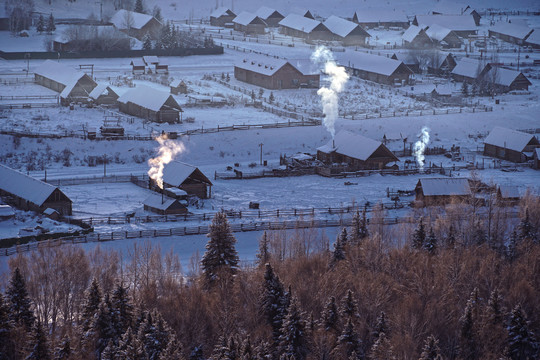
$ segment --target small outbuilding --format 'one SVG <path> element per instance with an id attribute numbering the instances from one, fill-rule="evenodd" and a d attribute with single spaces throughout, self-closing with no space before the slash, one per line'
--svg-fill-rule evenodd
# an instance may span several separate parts
<path id="1" fill-rule="evenodd" d="M 169 164 L 165 165 L 163 172 L 163 186 L 165 189 L 170 188 L 177 188 L 185 191 L 189 195 L 197 196 L 202 199 L 211 198 L 211 191 L 212 183 L 197 167 L 178 161 L 171 161 Z"/>
<path id="2" fill-rule="evenodd" d="M 225 27 L 226 24 L 228 24 L 232 23 L 232 20 L 237 16 L 233 11 L 228 8 L 224 7 L 219 7 L 212 12 L 210 16 L 210 25 L 215 26 L 221 27 Z"/>
<path id="3" fill-rule="evenodd" d="M 533 153 L 540 145 L 539 141 L 534 135 L 514 130 L 501 127 L 495 127 L 486 138 L 484 141 L 484 155 L 494 157 L 513 162 L 520 163 L 533 158 Z"/>
<path id="4" fill-rule="evenodd" d="M 351 75 L 367 80 L 389 85 L 396 85 L 409 84 L 410 76 L 414 73 L 401 61 L 386 57 L 356 51 L 354 52 L 347 52 L 337 55 L 339 65 L 343 66 L 348 70 Z"/>
<path id="5" fill-rule="evenodd" d="M 528 91 L 528 87 L 532 85 L 528 78 L 522 73 L 518 71 L 507 69 L 500 67 L 491 67 L 488 72 L 485 73 L 483 80 L 492 85 L 496 91 L 502 93 L 515 90 L 523 90 Z"/>
<path id="6" fill-rule="evenodd" d="M 119 110 L 125 113 L 152 121 L 157 122 L 163 122 L 176 123 L 181 122 L 181 118 L 180 114 L 184 111 L 170 93 L 158 90 L 154 88 L 142 85 L 140 85 L 129 90 L 118 98 Z"/>
<path id="7" fill-rule="evenodd" d="M 178 200 L 170 197 L 158 194 L 153 194 L 146 198 L 143 202 L 144 210 L 156 213 L 162 215 L 176 215 L 185 214 L 188 212 L 187 207 Z"/>
<path id="8" fill-rule="evenodd" d="M 412 23 L 414 25 L 426 28 L 436 24 L 451 30 L 457 35 L 461 37 L 466 38 L 472 35 L 476 35 L 478 31 L 476 23 L 473 16 L 464 14 L 466 15 L 416 15 Z"/>
<path id="9" fill-rule="evenodd" d="M 121 9 L 114 14 L 110 21 L 117 29 L 125 33 L 129 36 L 142 40 L 147 33 L 152 39 L 158 39 L 159 37 L 162 25 L 156 18 L 151 15 L 139 13 L 132 11 Z"/>
<path id="10" fill-rule="evenodd" d="M 234 25 L 234 30 L 242 32 L 245 34 L 255 35 L 258 34 L 265 34 L 265 30 L 267 25 L 261 18 L 252 13 L 246 12 L 242 12 L 236 17 L 232 21 Z"/>
<path id="11" fill-rule="evenodd" d="M 533 168 L 537 170 L 540 170 L 540 147 L 536 148 L 535 147 L 533 154 Z"/>
<path id="12" fill-rule="evenodd" d="M 0 221 L 4 221 L 15 217 L 15 213 L 12 207 L 6 204 L 0 204 Z"/>
<path id="13" fill-rule="evenodd" d="M 332 15 L 326 20 L 322 23 L 334 34 L 336 40 L 342 42 L 343 45 L 348 46 L 362 46 L 366 45 L 366 39 L 372 36 L 359 25 L 355 23 L 348 20 L 343 19 L 339 17 Z"/>
<path id="14" fill-rule="evenodd" d="M 427 35 L 425 30 L 419 26 L 411 25 L 404 33 L 402 36 L 403 43 L 406 48 L 415 49 L 423 49 L 433 47 L 433 42 L 429 36 Z"/>
<path id="15" fill-rule="evenodd" d="M 518 187 L 511 185 L 499 185 L 497 188 L 496 198 L 498 204 L 503 205 L 510 206 L 517 205 L 521 198 Z"/>
<path id="16" fill-rule="evenodd" d="M 136 59 L 132 59 L 130 63 L 130 64 L 132 67 L 132 72 L 133 74 L 138 73 L 146 74 L 146 65 L 142 58 L 138 58 Z"/>
<path id="17" fill-rule="evenodd" d="M 443 76 L 449 75 L 456 66 L 456 61 L 453 55 L 449 53 L 438 51 L 436 51 L 428 56 L 426 65 L 428 73 Z"/>
<path id="18" fill-rule="evenodd" d="M 94 103 L 98 105 L 115 105 L 117 102 L 119 96 L 111 87 L 104 83 L 101 83 L 96 86 L 89 95 L 90 100 Z"/>
<path id="19" fill-rule="evenodd" d="M 424 206 L 442 205 L 457 202 L 467 202 L 472 195 L 470 184 L 468 179 L 464 178 L 422 178 L 417 183 L 415 188 L 416 202 Z"/>
<path id="20" fill-rule="evenodd" d="M 310 41 L 317 40 L 321 40 L 328 41 L 332 40 L 334 36 L 330 30 L 325 25 L 319 21 L 315 20 L 296 14 L 289 14 L 279 22 L 279 30 L 282 34 L 290 36 L 303 38 Z"/>
<path id="21" fill-rule="evenodd" d="M 0 196 L 2 196 L 5 202 L 20 209 L 34 211 L 42 214 L 48 208 L 54 209 L 62 215 L 72 215 L 72 202 L 59 188 L 0 164 Z"/>
<path id="22" fill-rule="evenodd" d="M 187 94 L 188 92 L 187 86 L 183 80 L 179 79 L 174 79 L 170 84 L 170 91 L 171 93 L 176 95 L 183 94 Z"/>
<path id="23" fill-rule="evenodd" d="M 255 13 L 255 15 L 262 19 L 267 25 L 269 27 L 277 27 L 279 23 L 285 16 L 283 15 L 278 11 L 274 9 L 264 6 L 258 9 Z"/>
<path id="24" fill-rule="evenodd" d="M 427 28 L 426 33 L 433 42 L 434 44 L 438 44 L 441 48 L 446 49 L 456 48 L 459 49 L 463 44 L 461 39 L 454 31 L 442 26 L 437 24 L 434 24 Z"/>
<path id="25" fill-rule="evenodd" d="M 489 63 L 473 59 L 468 58 L 464 58 L 459 60 L 454 68 L 451 72 L 452 78 L 456 81 L 472 83 L 484 77 L 485 74 L 491 69 L 491 65 Z"/>

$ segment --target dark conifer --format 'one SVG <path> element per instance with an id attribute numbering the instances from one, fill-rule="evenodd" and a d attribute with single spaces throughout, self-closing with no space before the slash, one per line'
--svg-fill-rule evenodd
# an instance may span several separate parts
<path id="1" fill-rule="evenodd" d="M 65 335 L 61 342 L 55 350 L 54 355 L 54 360 L 69 360 L 72 354 L 72 351 L 69 336 Z"/>
<path id="2" fill-rule="evenodd" d="M 45 32 L 45 22 L 44 18 L 42 14 L 40 14 L 36 27 L 36 31 L 40 33 L 41 34 L 44 30 Z"/>
<path id="3" fill-rule="evenodd" d="M 440 349 L 438 345 L 439 340 L 431 334 L 425 341 L 423 349 L 421 356 L 419 360 L 442 360 L 442 358 L 440 354 Z"/>
<path id="4" fill-rule="evenodd" d="M 532 240 L 536 242 L 537 240 L 537 235 L 533 225 L 530 220 L 529 215 L 529 209 L 527 208 L 526 207 L 525 216 L 521 221 L 518 227 L 519 231 L 519 240 L 523 240 L 527 239 Z"/>
<path id="5" fill-rule="evenodd" d="M 9 319 L 18 325 L 23 325 L 28 331 L 32 328 L 35 318 L 33 311 L 31 310 L 32 304 L 26 288 L 26 283 L 18 267 L 16 268 L 12 275 L 6 294 L 9 308 Z"/>
<path id="6" fill-rule="evenodd" d="M 448 230 L 448 233 L 445 240 L 447 248 L 452 249 L 454 248 L 456 240 L 455 235 L 455 229 L 453 225 L 454 224 L 451 224 Z"/>
<path id="7" fill-rule="evenodd" d="M 345 245 L 342 241 L 342 235 L 338 236 L 334 244 L 334 251 L 332 252 L 332 256 L 330 264 L 331 266 L 335 266 L 338 262 L 344 260 L 345 258 Z"/>
<path id="8" fill-rule="evenodd" d="M 257 263 L 259 266 L 263 266 L 270 261 L 269 245 L 268 238 L 266 230 L 261 237 L 259 241 L 259 249 L 256 255 L 257 259 Z"/>
<path id="9" fill-rule="evenodd" d="M 510 262 L 514 261 L 517 257 L 518 256 L 517 241 L 517 234 L 515 229 L 514 228 L 511 235 L 507 246 L 506 253 L 507 257 Z"/>
<path id="10" fill-rule="evenodd" d="M 26 360 L 47 360 L 51 359 L 47 340 L 46 335 L 39 321 L 36 321 L 32 329 L 31 335 L 28 342 L 29 354 L 26 358 Z"/>
<path id="11" fill-rule="evenodd" d="M 381 311 L 381 312 L 377 318 L 377 321 L 373 329 L 372 334 L 374 340 L 378 339 L 381 333 L 389 334 L 389 328 L 387 323 L 386 316 L 384 311 Z"/>
<path id="12" fill-rule="evenodd" d="M 119 342 L 118 350 L 118 354 L 121 359 L 130 360 L 144 360 L 145 356 L 144 350 L 141 343 L 137 337 L 133 333 L 132 329 L 128 328 L 124 334 Z"/>
<path id="13" fill-rule="evenodd" d="M 205 359 L 203 355 L 203 350 L 202 345 L 198 345 L 200 346 L 195 346 L 190 353 L 189 358 L 189 360 L 205 360 Z"/>
<path id="14" fill-rule="evenodd" d="M 470 298 L 468 301 L 463 315 L 460 319 L 460 357 L 465 360 L 473 360 L 478 358 L 477 334 L 474 316 L 473 315 L 473 311 L 474 306 L 473 302 Z"/>
<path id="15" fill-rule="evenodd" d="M 350 318 L 354 321 L 359 317 L 358 310 L 358 305 L 353 293 L 349 288 L 346 295 L 342 300 L 340 311 L 340 315 L 343 320 Z"/>
<path id="16" fill-rule="evenodd" d="M 353 221 L 351 237 L 351 242 L 357 243 L 369 236 L 369 232 L 367 226 L 366 210 L 364 207 L 361 217 L 358 209 L 353 217 Z"/>
<path id="17" fill-rule="evenodd" d="M 134 8 L 134 12 L 141 13 L 145 13 L 144 8 L 143 0 L 136 0 Z"/>
<path id="18" fill-rule="evenodd" d="M 115 339 L 119 339 L 126 331 L 130 327 L 132 326 L 133 318 L 133 307 L 129 299 L 127 287 L 125 287 L 119 283 L 113 293 L 111 304 L 112 306 L 112 311 L 111 315 L 115 332 Z"/>
<path id="19" fill-rule="evenodd" d="M 426 237 L 425 228 L 424 224 L 423 223 L 423 218 L 420 218 L 420 220 L 418 226 L 413 233 L 412 240 L 412 247 L 415 249 L 422 249 L 424 245 Z"/>
<path id="20" fill-rule="evenodd" d="M 6 360 L 15 358 L 15 340 L 13 330 L 13 326 L 9 318 L 9 313 L 10 309 L 4 298 L 0 292 L 0 360 Z"/>
<path id="21" fill-rule="evenodd" d="M 518 305 L 512 310 L 507 328 L 508 335 L 507 344 L 507 356 L 514 360 L 537 359 L 538 351 L 538 342 L 536 341 L 534 333 L 530 330 L 530 326 L 520 305 Z"/>
<path id="22" fill-rule="evenodd" d="M 502 302 L 502 298 L 497 288 L 495 288 L 491 293 L 488 302 L 487 312 L 488 320 L 493 324 L 497 324 L 502 323 L 504 314 L 504 308 Z"/>
<path id="23" fill-rule="evenodd" d="M 81 317 L 81 324 L 83 333 L 88 330 L 93 320 L 94 316 L 97 312 L 99 308 L 101 301 L 101 293 L 97 279 L 94 278 L 90 286 L 86 292 L 86 298 Z"/>
<path id="24" fill-rule="evenodd" d="M 46 28 L 46 32 L 50 34 L 56 30 L 55 21 L 53 16 L 52 13 L 51 13 L 48 19 L 47 25 Z"/>
<path id="25" fill-rule="evenodd" d="M 294 359 L 299 360 L 305 360 L 308 352 L 308 342 L 305 330 L 306 330 L 305 321 L 303 317 L 303 314 L 299 308 L 297 299 L 293 297 L 290 302 L 290 306 L 287 310 L 287 315 L 284 320 L 279 341 L 280 354 L 289 357 L 294 356 Z"/>
<path id="26" fill-rule="evenodd" d="M 328 301 L 322 314 L 321 325 L 325 331 L 333 331 L 337 332 L 339 328 L 339 315 L 335 299 L 335 297 L 331 296 Z"/>
<path id="27" fill-rule="evenodd" d="M 359 358 L 363 358 L 362 354 L 363 354 L 361 347 L 361 341 L 358 334 L 355 329 L 351 318 L 349 318 L 341 334 L 338 338 L 338 344 L 332 352 L 333 357 L 337 359 L 338 358 L 348 359 L 354 353 Z"/>
<path id="28" fill-rule="evenodd" d="M 393 354 L 393 350 L 391 345 L 385 333 L 381 332 L 376 340 L 372 346 L 370 350 L 369 357 L 370 360 L 392 360 L 396 359 L 395 355 Z"/>
<path id="29" fill-rule="evenodd" d="M 281 333 L 281 329 L 283 324 L 283 320 L 286 314 L 287 295 L 279 278 L 274 272 L 270 264 L 266 264 L 266 269 L 264 277 L 263 288 L 261 296 L 261 309 L 263 314 L 272 328 L 272 330 L 274 341 L 277 341 Z"/>
<path id="30" fill-rule="evenodd" d="M 431 255 L 435 255 L 437 248 L 437 239 L 433 231 L 433 227 L 430 227 L 430 231 L 429 234 L 426 239 L 424 246 L 425 250 Z"/>

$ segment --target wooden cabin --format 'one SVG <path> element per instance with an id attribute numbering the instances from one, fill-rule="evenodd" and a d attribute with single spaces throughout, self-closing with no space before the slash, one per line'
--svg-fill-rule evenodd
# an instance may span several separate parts
<path id="1" fill-rule="evenodd" d="M 254 14 L 245 11 L 236 16 L 232 21 L 234 25 L 234 30 L 242 32 L 247 35 L 248 34 L 250 35 L 265 34 L 265 30 L 267 25 L 263 20 Z"/>
<path id="2" fill-rule="evenodd" d="M 405 12 L 399 10 L 383 9 L 376 9 L 366 8 L 363 10 L 357 11 L 353 14 L 352 21 L 360 25 L 365 29 L 369 29 L 381 27 L 387 28 L 407 28 L 409 24 L 409 21 Z"/>
<path id="3" fill-rule="evenodd" d="M 133 74 L 138 73 L 146 74 L 146 65 L 142 58 L 138 58 L 136 59 L 132 59 L 130 63 L 130 64 L 132 67 L 132 72 Z"/>
<path id="4" fill-rule="evenodd" d="M 178 188 L 185 191 L 189 195 L 197 196 L 202 199 L 206 199 L 211 197 L 211 191 L 212 183 L 197 167 L 178 161 L 173 161 L 166 165 L 163 171 L 163 188 Z"/>
<path id="5" fill-rule="evenodd" d="M 345 46 L 366 46 L 366 39 L 372 36 L 359 25 L 355 23 L 341 18 L 333 15 L 323 22 L 323 25 L 327 27 L 335 36 L 334 40 L 340 41 Z"/>
<path id="6" fill-rule="evenodd" d="M 518 45 L 524 45 L 529 36 L 533 33 L 534 29 L 529 27 L 523 23 L 518 23 L 498 22 L 493 26 L 489 28 L 488 33 L 490 37 L 494 37 L 506 42 Z"/>
<path id="7" fill-rule="evenodd" d="M 418 26 L 412 25 L 403 33 L 402 38 L 404 47 L 411 49 L 424 49 L 433 47 L 433 42 L 429 36 L 427 35 L 425 30 Z"/>
<path id="8" fill-rule="evenodd" d="M 529 35 L 525 41 L 525 45 L 528 46 L 529 46 L 535 49 L 540 49 L 540 30 L 536 29 Z"/>
<path id="9" fill-rule="evenodd" d="M 464 178 L 422 178 L 417 183 L 415 190 L 416 197 L 415 199 L 418 204 L 422 206 L 444 205 L 446 204 L 458 202 L 460 203 L 468 201 L 472 195 L 470 184 L 468 179 Z"/>
<path id="10" fill-rule="evenodd" d="M 491 69 L 491 65 L 488 63 L 473 59 L 467 58 L 461 58 L 457 63 L 451 73 L 452 78 L 456 81 L 472 83 L 475 82 L 484 77 L 485 74 Z"/>
<path id="11" fill-rule="evenodd" d="M 331 41 L 334 37 L 331 31 L 321 22 L 296 14 L 290 14 L 279 22 L 279 31 L 284 35 L 303 38 L 310 41 L 318 40 Z"/>
<path id="12" fill-rule="evenodd" d="M 518 163 L 525 162 L 533 158 L 533 153 L 540 145 L 539 141 L 534 135 L 513 130 L 501 127 L 495 127 L 486 138 L 484 141 L 484 155 L 498 158 L 509 161 Z"/>
<path id="13" fill-rule="evenodd" d="M 277 27 L 279 23 L 285 16 L 276 10 L 265 6 L 263 6 L 258 9 L 255 13 L 255 15 L 262 19 L 267 25 L 269 27 Z"/>
<path id="14" fill-rule="evenodd" d="M 409 83 L 410 77 L 413 73 L 402 61 L 397 60 L 386 57 L 359 52 L 349 52 L 342 54 L 338 54 L 337 63 L 347 69 L 350 74 L 366 80 L 388 85 L 401 85 Z"/>
<path id="15" fill-rule="evenodd" d="M 187 94 L 188 92 L 187 86 L 184 81 L 179 79 L 175 79 L 169 85 L 171 93 L 176 95 L 183 94 Z"/>
<path id="16" fill-rule="evenodd" d="M 48 208 L 54 209 L 62 215 L 72 215 L 72 202 L 59 188 L 0 164 L 0 195 L 6 203 L 23 210 L 42 213 Z"/>
<path id="17" fill-rule="evenodd" d="M 441 48 L 446 49 L 456 48 L 459 49 L 463 45 L 463 41 L 461 39 L 454 31 L 444 27 L 437 24 L 434 24 L 426 29 L 426 35 L 432 40 L 434 44 L 438 44 Z"/>
<path id="18" fill-rule="evenodd" d="M 424 28 L 430 27 L 435 24 L 453 31 L 459 37 L 466 38 L 472 35 L 476 35 L 478 31 L 473 15 L 416 15 L 412 23 L 414 25 Z"/>
<path id="19" fill-rule="evenodd" d="M 97 85 L 92 91 L 89 95 L 90 100 L 94 103 L 98 105 L 116 105 L 119 95 L 106 84 L 102 83 Z"/>
<path id="20" fill-rule="evenodd" d="M 186 205 L 182 203 L 178 200 L 170 197 L 159 194 L 153 194 L 146 198 L 143 202 L 144 210 L 156 213 L 162 215 L 176 215 L 187 214 L 188 210 Z"/>
<path id="21" fill-rule="evenodd" d="M 528 78 L 522 73 L 518 71 L 507 69 L 500 67 L 491 67 L 488 72 L 485 73 L 483 80 L 491 84 L 498 93 L 503 93 L 515 90 L 523 90 L 528 91 L 528 87 L 532 85 Z"/>
<path id="22" fill-rule="evenodd" d="M 110 21 L 117 29 L 125 33 L 129 36 L 134 37 L 141 41 L 147 33 L 152 39 L 157 40 L 159 37 L 162 25 L 158 20 L 151 15 L 139 13 L 123 9 L 121 9 L 114 14 Z"/>
<path id="23" fill-rule="evenodd" d="M 436 51 L 436 52 L 428 56 L 427 63 L 427 69 L 428 73 L 437 75 L 442 76 L 446 76 L 450 74 L 457 64 L 454 56 L 450 53 Z"/>
<path id="24" fill-rule="evenodd" d="M 536 148 L 535 147 L 533 154 L 533 168 L 537 170 L 540 170 L 540 147 Z"/>
<path id="25" fill-rule="evenodd" d="M 210 25 L 215 26 L 221 27 L 225 27 L 226 24 L 228 24 L 232 23 L 232 20 L 237 16 L 233 11 L 228 8 L 224 7 L 219 7 L 212 12 L 210 16 Z"/>
<path id="26" fill-rule="evenodd" d="M 180 114 L 184 111 L 170 93 L 158 90 L 144 85 L 140 85 L 129 90 L 118 98 L 119 110 L 125 113 L 152 121 L 157 122 L 162 122 L 177 123 L 182 121 Z"/>
<path id="27" fill-rule="evenodd" d="M 497 188 L 496 196 L 497 204 L 505 206 L 514 206 L 518 204 L 521 198 L 518 187 L 511 185 L 499 185 Z"/>

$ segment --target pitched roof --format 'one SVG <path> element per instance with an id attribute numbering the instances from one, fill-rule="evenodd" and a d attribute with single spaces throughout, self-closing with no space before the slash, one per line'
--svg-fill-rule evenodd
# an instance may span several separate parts
<path id="1" fill-rule="evenodd" d="M 490 81 L 493 81 L 496 85 L 509 86 L 516 80 L 518 76 L 522 75 L 529 83 L 529 85 L 533 85 L 530 82 L 521 72 L 500 67 L 493 67 L 486 73 L 485 77 Z"/>
<path id="2" fill-rule="evenodd" d="M 408 19 L 406 14 L 402 11 L 398 10 L 386 9 L 374 9 L 368 8 L 362 11 L 356 11 L 355 14 L 357 18 L 359 23 L 368 23 L 401 22 L 408 23 Z"/>
<path id="3" fill-rule="evenodd" d="M 236 23 L 241 25 L 246 26 L 259 19 L 260 22 L 264 23 L 264 20 L 263 20 L 256 15 L 255 14 L 244 11 L 237 16 L 231 22 Z"/>
<path id="4" fill-rule="evenodd" d="M 499 185 L 498 191 L 499 189 L 502 198 L 519 198 L 520 196 L 519 190 L 517 186 L 509 185 Z"/>
<path id="5" fill-rule="evenodd" d="M 347 36 L 356 29 L 360 29 L 363 35 L 367 37 L 370 37 L 369 33 L 368 33 L 357 24 L 339 17 L 333 15 L 323 22 L 323 23 L 331 32 L 343 38 Z"/>
<path id="6" fill-rule="evenodd" d="M 12 207 L 8 205 L 2 204 L 0 204 L 0 218 L 12 217 L 16 214 L 15 213 Z"/>
<path id="7" fill-rule="evenodd" d="M 239 68 L 256 72 L 267 76 L 271 76 L 288 63 L 299 71 L 304 75 L 318 74 L 319 72 L 318 68 L 312 64 L 309 60 L 305 59 L 288 60 L 261 55 L 251 55 L 247 58 L 241 59 L 235 63 L 235 66 Z"/>
<path id="8" fill-rule="evenodd" d="M 100 83 L 102 84 L 99 84 L 90 92 L 89 97 L 93 99 L 97 99 L 100 96 L 106 92 L 107 92 L 107 95 L 109 95 L 111 91 L 113 94 L 117 94 L 105 83 Z"/>
<path id="9" fill-rule="evenodd" d="M 145 14 L 135 12 L 123 9 L 121 9 L 114 14 L 110 21 L 116 28 L 124 30 L 130 28 L 136 29 L 140 29 L 144 27 L 147 23 L 153 19 L 153 16 Z"/>
<path id="10" fill-rule="evenodd" d="M 451 74 L 456 75 L 467 77 L 472 79 L 476 79 L 482 72 L 488 64 L 484 64 L 480 61 L 468 58 L 464 58 L 459 60 L 456 65 L 454 69 L 452 70 Z"/>
<path id="11" fill-rule="evenodd" d="M 430 38 L 439 42 L 443 41 L 452 31 L 452 30 L 438 24 L 433 24 L 427 28 L 426 33 Z"/>
<path id="12" fill-rule="evenodd" d="M 527 37 L 526 42 L 532 44 L 540 46 L 540 29 L 534 29 L 534 31 Z"/>
<path id="13" fill-rule="evenodd" d="M 222 16 L 235 16 L 235 13 L 228 8 L 226 7 L 220 7 L 216 9 L 210 14 L 211 17 L 218 18 Z"/>
<path id="14" fill-rule="evenodd" d="M 495 127 L 486 138 L 483 143 L 520 152 L 524 151 L 524 150 L 527 145 L 534 137 L 534 135 L 517 131 L 511 129 L 500 127 Z"/>
<path id="15" fill-rule="evenodd" d="M 459 196 L 470 195 L 471 191 L 470 187 L 469 180 L 465 178 L 423 178 L 419 180 L 424 196 Z"/>
<path id="16" fill-rule="evenodd" d="M 125 93 L 119 97 L 117 101 L 124 104 L 129 102 L 154 111 L 158 111 L 164 106 L 167 101 L 172 100 L 179 110 L 181 109 L 174 98 L 170 94 L 169 92 L 162 91 L 148 86 L 142 85 L 138 85 L 137 87 L 130 89 Z"/>
<path id="17" fill-rule="evenodd" d="M 143 60 L 142 58 L 136 58 L 131 60 L 130 65 L 138 67 L 145 67 L 146 65 Z"/>
<path id="18" fill-rule="evenodd" d="M 183 80 L 179 79 L 174 79 L 170 84 L 169 86 L 172 87 L 176 87 L 180 86 L 183 82 Z"/>
<path id="19" fill-rule="evenodd" d="M 497 23 L 493 26 L 489 28 L 490 31 L 509 36 L 524 40 L 535 30 L 522 23 L 510 23 L 502 21 Z"/>
<path id="20" fill-rule="evenodd" d="M 424 31 L 421 27 L 413 25 L 410 25 L 404 33 L 403 32 L 402 38 L 404 41 L 411 42 L 423 31 Z"/>
<path id="21" fill-rule="evenodd" d="M 444 2 L 440 2 L 434 7 L 435 8 L 431 11 L 436 14 L 459 15 L 463 14 L 466 10 L 475 10 L 469 7 L 469 5 L 452 2 L 442 1 Z"/>
<path id="22" fill-rule="evenodd" d="M 443 27 L 456 31 L 477 31 L 477 27 L 472 15 L 416 15 L 416 20 L 419 26 L 432 26 L 433 24 L 437 24 Z"/>
<path id="23" fill-rule="evenodd" d="M 382 143 L 355 133 L 348 131 L 342 130 L 335 135 L 334 139 L 329 141 L 326 145 L 320 146 L 317 150 L 327 153 L 335 152 L 346 156 L 364 161 L 368 159 L 380 146 L 384 146 Z"/>
<path id="24" fill-rule="evenodd" d="M 143 56 L 143 61 L 146 65 L 155 64 L 159 64 L 160 62 L 160 61 L 157 56 L 151 55 L 147 55 Z"/>
<path id="25" fill-rule="evenodd" d="M 283 19 L 279 23 L 279 25 L 307 33 L 309 33 L 315 29 L 315 28 L 321 24 L 321 22 L 312 19 L 296 14 L 289 14 Z"/>
<path id="26" fill-rule="evenodd" d="M 355 51 L 336 54 L 338 64 L 347 67 L 362 70 L 387 76 L 393 74 L 403 62 L 398 60 L 393 59 L 382 56 L 374 55 Z"/>
<path id="27" fill-rule="evenodd" d="M 33 72 L 44 77 L 52 80 L 65 86 L 74 82 L 76 82 L 86 74 L 84 72 L 76 70 L 75 69 L 61 64 L 55 61 L 51 60 L 46 60 Z"/>
<path id="28" fill-rule="evenodd" d="M 275 13 L 283 17 L 283 15 L 276 10 L 265 6 L 261 7 L 254 13 L 254 14 L 264 20 L 268 19 L 269 17 Z"/>
<path id="29" fill-rule="evenodd" d="M 3 165 L 0 164 L 0 189 L 37 205 L 37 206 L 41 206 L 47 199 L 57 188 L 54 186 L 27 175 Z"/>
<path id="30" fill-rule="evenodd" d="M 151 194 L 150 196 L 143 201 L 143 205 L 156 209 L 161 210 L 166 210 L 170 207 L 175 203 L 178 202 L 176 199 L 168 197 L 169 196 L 163 196 L 159 194 Z"/>
<path id="31" fill-rule="evenodd" d="M 163 172 L 163 183 L 176 187 L 178 187 L 182 185 L 188 177 L 190 177 L 194 173 L 198 172 L 198 175 L 203 177 L 205 183 L 211 184 L 210 180 L 195 166 L 178 161 L 171 161 L 169 164 L 165 165 Z"/>

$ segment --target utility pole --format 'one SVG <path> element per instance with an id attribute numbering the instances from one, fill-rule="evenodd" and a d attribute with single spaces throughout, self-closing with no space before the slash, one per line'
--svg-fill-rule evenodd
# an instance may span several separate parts
<path id="1" fill-rule="evenodd" d="M 261 143 L 259 144 L 260 150 L 260 163 L 261 167 L 263 165 L 262 156 L 263 147 L 263 143 Z"/>
<path id="2" fill-rule="evenodd" d="M 105 153 L 103 156 L 104 172 L 104 177 L 106 177 L 106 168 L 107 156 Z"/>
<path id="3" fill-rule="evenodd" d="M 517 66 L 517 70 L 519 73 L 520 69 L 520 56 L 521 46 L 518 45 L 518 51 Z"/>

